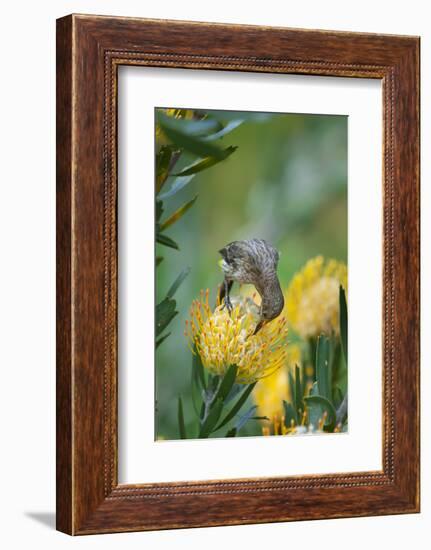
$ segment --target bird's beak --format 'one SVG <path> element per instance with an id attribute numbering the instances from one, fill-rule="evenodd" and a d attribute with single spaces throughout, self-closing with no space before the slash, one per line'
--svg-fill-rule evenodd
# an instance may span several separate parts
<path id="1" fill-rule="evenodd" d="M 255 330 L 254 331 L 253 335 L 256 335 L 262 328 L 262 327 L 268 323 L 268 320 L 264 319 L 261 319 L 256 326 Z"/>
<path id="2" fill-rule="evenodd" d="M 223 267 L 223 259 L 220 259 L 218 262 L 219 267 L 222 269 Z"/>

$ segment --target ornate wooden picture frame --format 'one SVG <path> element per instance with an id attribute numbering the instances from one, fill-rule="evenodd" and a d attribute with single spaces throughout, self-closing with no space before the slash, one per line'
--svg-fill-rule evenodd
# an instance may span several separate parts
<path id="1" fill-rule="evenodd" d="M 419 512 L 419 38 L 413 37 L 107 17 L 72 15 L 57 20 L 57 529 L 69 534 L 82 534 L 223 525 Z M 383 90 L 383 340 L 383 470 L 334 474 L 196 482 L 125 485 L 118 483 L 117 390 L 117 70 L 120 65 L 311 75 L 381 79 Z"/>

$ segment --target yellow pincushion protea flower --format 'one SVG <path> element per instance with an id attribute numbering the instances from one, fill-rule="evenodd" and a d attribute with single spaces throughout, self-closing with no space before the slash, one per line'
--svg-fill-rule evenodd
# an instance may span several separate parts
<path id="1" fill-rule="evenodd" d="M 203 365 L 211 374 L 223 376 L 231 365 L 238 365 L 236 383 L 247 384 L 252 383 L 275 372 L 283 365 L 286 358 L 287 348 L 286 336 L 287 332 L 285 317 L 280 317 L 267 324 L 254 336 L 253 332 L 259 319 L 259 309 L 252 299 L 241 297 L 231 297 L 233 309 L 230 315 L 226 307 L 218 303 L 213 312 L 209 305 L 209 290 L 205 292 L 201 291 L 200 299 L 193 302 L 190 312 L 191 318 L 186 324 L 185 334 L 188 338 L 193 354 L 195 349 L 199 354 Z"/>
<path id="2" fill-rule="evenodd" d="M 330 334 L 332 331 L 339 335 L 339 285 L 347 291 L 347 266 L 343 263 L 332 259 L 325 262 L 323 256 L 318 256 L 309 260 L 302 269 L 293 278 L 285 295 L 285 314 L 294 330 L 303 338 L 316 337 L 322 333 Z"/>
<path id="3" fill-rule="evenodd" d="M 269 376 L 259 381 L 253 391 L 253 397 L 255 402 L 258 407 L 258 415 L 268 417 L 274 423 L 282 418 L 284 413 L 283 408 L 283 400 L 290 401 L 291 399 L 290 390 L 288 380 L 288 371 L 294 369 L 295 365 L 301 366 L 301 350 L 299 345 L 295 344 L 290 344 L 287 349 L 286 358 L 284 366 Z"/>

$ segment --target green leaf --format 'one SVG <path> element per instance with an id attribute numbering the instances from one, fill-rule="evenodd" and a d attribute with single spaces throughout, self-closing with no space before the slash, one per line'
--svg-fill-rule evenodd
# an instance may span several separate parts
<path id="1" fill-rule="evenodd" d="M 311 396 L 315 395 L 319 395 L 319 390 L 317 382 L 315 382 L 312 384 L 312 388 L 311 386 L 309 394 Z"/>
<path id="2" fill-rule="evenodd" d="M 243 120 L 233 120 L 229 122 L 221 129 L 221 130 L 213 134 L 203 137 L 201 138 L 205 141 L 212 141 L 220 138 L 234 130 L 244 122 Z"/>
<path id="3" fill-rule="evenodd" d="M 235 437 L 237 432 L 237 428 L 235 427 L 231 428 L 233 429 L 228 430 L 228 431 L 225 436 L 226 437 Z"/>
<path id="4" fill-rule="evenodd" d="M 170 188 L 167 192 L 164 193 L 159 195 L 160 200 L 161 199 L 165 199 L 170 197 L 174 195 L 188 184 L 194 177 L 194 175 L 190 175 L 190 176 L 181 177 L 177 177 L 173 182 Z"/>
<path id="5" fill-rule="evenodd" d="M 235 146 L 231 146 L 224 150 L 225 154 L 224 158 L 218 159 L 211 157 L 207 157 L 201 160 L 199 160 L 184 168 L 180 173 L 174 174 L 179 177 L 195 174 L 213 166 L 225 159 L 239 148 Z"/>
<path id="6" fill-rule="evenodd" d="M 246 401 L 255 386 L 257 382 L 248 385 L 243 392 L 238 400 L 232 408 L 217 427 L 216 430 L 217 430 L 223 426 L 233 418 L 239 411 L 243 405 Z"/>
<path id="7" fill-rule="evenodd" d="M 211 118 L 213 118 L 224 123 L 228 121 L 236 120 L 241 119 L 242 121 L 253 122 L 263 122 L 268 120 L 273 117 L 273 113 L 267 113 L 247 111 L 237 111 L 217 110 L 205 111 L 201 110 L 197 110 L 197 113 L 206 114 Z"/>
<path id="8" fill-rule="evenodd" d="M 328 415 L 325 422 L 325 426 L 331 431 L 335 427 L 336 419 L 336 412 L 332 404 L 329 400 L 324 397 L 320 395 L 315 395 L 304 398 L 309 412 L 309 421 L 316 427 L 318 426 L 318 422 L 322 417 L 324 412 L 326 411 Z"/>
<path id="9" fill-rule="evenodd" d="M 292 424 L 292 420 L 295 425 L 297 425 L 297 415 L 295 410 L 292 404 L 287 402 L 283 400 L 284 413 L 285 417 L 285 427 L 290 428 Z"/>
<path id="10" fill-rule="evenodd" d="M 157 232 L 156 237 L 156 241 L 160 244 L 164 245 L 171 248 L 179 250 L 179 247 L 177 243 L 167 236 Z"/>
<path id="11" fill-rule="evenodd" d="M 324 335 L 322 335 L 318 338 L 316 356 L 316 376 L 320 393 L 320 394 L 328 399 L 331 399 L 331 391 L 330 368 L 330 339 Z"/>
<path id="12" fill-rule="evenodd" d="M 165 329 L 171 321 L 178 313 L 175 309 L 176 305 L 176 301 L 167 297 L 156 306 L 156 337 L 160 335 Z"/>
<path id="13" fill-rule="evenodd" d="M 161 200 L 157 199 L 156 202 L 156 222 L 160 222 L 159 221 L 164 210 L 163 206 L 163 202 Z"/>
<path id="14" fill-rule="evenodd" d="M 221 399 L 223 403 L 231 390 L 235 382 L 238 368 L 237 365 L 231 365 L 226 372 L 219 387 L 216 395 L 214 399 L 215 400 Z"/>
<path id="15" fill-rule="evenodd" d="M 205 390 L 206 388 L 206 383 L 203 365 L 200 357 L 195 347 L 195 354 L 193 355 L 192 366 L 193 376 L 200 386 Z"/>
<path id="16" fill-rule="evenodd" d="M 199 438 L 207 438 L 213 430 L 218 421 L 220 417 L 223 406 L 223 402 L 220 398 L 214 402 L 214 403 L 209 413 L 200 430 L 199 434 Z"/>
<path id="17" fill-rule="evenodd" d="M 176 210 L 172 215 L 160 225 L 160 231 L 163 231 L 177 221 L 192 207 L 196 200 L 198 196 L 196 195 L 195 197 Z"/>
<path id="18" fill-rule="evenodd" d="M 173 117 L 164 113 L 163 111 L 159 110 L 156 113 L 157 120 L 164 132 L 166 128 L 177 131 L 189 136 L 205 136 L 211 133 L 221 130 L 223 127 L 221 123 L 213 118 L 191 119 Z"/>
<path id="19" fill-rule="evenodd" d="M 167 124 L 166 120 L 162 119 L 160 124 L 165 134 L 173 144 L 194 154 L 201 157 L 213 157 L 222 160 L 225 158 L 225 152 L 221 149 L 194 136 L 189 134 L 184 131 Z"/>
<path id="20" fill-rule="evenodd" d="M 199 412 L 199 408 L 202 398 L 203 393 L 206 389 L 206 382 L 201 359 L 195 347 L 194 348 L 194 352 L 192 356 L 191 383 L 191 389 L 192 401 L 194 409 L 198 417 L 202 418 L 203 411 Z M 202 402 L 203 410 L 206 408 Z"/>
<path id="21" fill-rule="evenodd" d="M 224 404 L 226 405 L 228 403 L 233 399 L 244 389 L 244 385 L 243 384 L 235 383 L 228 394 L 224 400 Z"/>
<path id="22" fill-rule="evenodd" d="M 258 406 L 254 405 L 247 411 L 247 412 L 240 417 L 235 426 L 237 430 L 237 432 L 252 418 Z"/>
<path id="23" fill-rule="evenodd" d="M 304 413 L 303 396 L 303 391 L 301 381 L 300 370 L 298 366 L 299 365 L 295 365 L 295 401 L 297 406 L 298 414 L 298 421 L 300 418 L 300 412 Z"/>
<path id="24" fill-rule="evenodd" d="M 180 396 L 178 399 L 178 417 L 179 431 L 180 437 L 181 439 L 185 439 L 187 438 L 186 433 L 183 409 L 182 400 Z"/>
<path id="25" fill-rule="evenodd" d="M 347 306 L 345 292 L 342 286 L 340 284 L 339 291 L 339 299 L 340 321 L 340 333 L 342 345 L 343 352 L 346 364 L 348 363 L 348 319 Z"/>
<path id="26" fill-rule="evenodd" d="M 171 333 L 170 332 L 162 336 L 157 340 L 156 341 L 156 350 L 159 346 Z"/>
<path id="27" fill-rule="evenodd" d="M 292 396 L 292 403 L 294 411 L 294 420 L 296 424 L 298 424 L 299 418 L 298 410 L 300 407 L 298 401 L 297 403 L 296 384 L 295 378 L 289 369 L 288 374 L 288 379 L 290 391 L 290 395 Z"/>
<path id="28" fill-rule="evenodd" d="M 191 270 L 190 266 L 183 269 L 169 289 L 167 293 L 167 297 L 172 298 L 179 287 L 185 279 L 189 274 Z"/>
<path id="29" fill-rule="evenodd" d="M 173 167 L 177 161 L 180 155 L 180 151 L 175 151 L 173 147 L 168 145 L 166 145 L 161 147 L 160 151 L 156 154 L 156 195 L 161 190 L 169 175 L 169 172 Z"/>
<path id="30" fill-rule="evenodd" d="M 335 386 L 333 390 L 333 403 L 335 408 L 337 409 L 340 405 L 343 399 L 343 394 L 339 386 Z"/>

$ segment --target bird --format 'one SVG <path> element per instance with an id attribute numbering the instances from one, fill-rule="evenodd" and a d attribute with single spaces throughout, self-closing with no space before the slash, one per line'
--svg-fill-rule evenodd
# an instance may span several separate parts
<path id="1" fill-rule="evenodd" d="M 255 335 L 266 324 L 280 315 L 284 307 L 284 299 L 277 273 L 277 269 L 279 258 L 279 253 L 271 244 L 262 239 L 252 237 L 252 239 L 233 241 L 218 251 L 222 257 L 220 264 L 225 277 L 219 291 L 219 300 L 231 314 L 232 306 L 229 294 L 234 282 L 241 284 L 253 284 L 261 297 L 260 318 L 254 331 Z"/>

